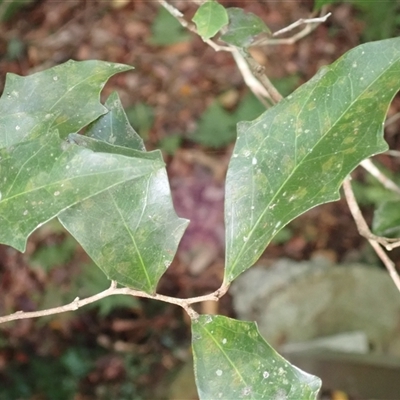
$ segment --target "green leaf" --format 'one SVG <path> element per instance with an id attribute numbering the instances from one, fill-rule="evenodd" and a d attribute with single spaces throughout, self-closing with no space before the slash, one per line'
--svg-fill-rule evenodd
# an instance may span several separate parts
<path id="1" fill-rule="evenodd" d="M 271 79 L 272 84 L 273 84 L 278 91 L 280 93 L 285 97 L 292 93 L 295 89 L 299 87 L 300 83 L 300 76 L 296 74 L 292 74 L 294 75 L 283 76 L 285 77 L 275 79 Z"/>
<path id="2" fill-rule="evenodd" d="M 118 184 L 139 178 L 144 175 L 149 176 L 164 166 L 163 161 L 158 158 L 148 159 L 137 157 L 137 150 L 134 157 L 130 158 L 116 154 L 96 153 L 88 149 L 60 139 L 54 130 L 38 138 L 23 142 L 11 147 L 0 149 L 0 242 L 12 246 L 21 251 L 25 250 L 27 238 L 32 231 L 64 210 L 72 205 L 96 195 Z"/>
<path id="3" fill-rule="evenodd" d="M 155 45 L 164 46 L 172 45 L 176 43 L 182 42 L 188 40 L 190 37 L 180 23 L 163 7 L 159 7 L 159 10 L 156 17 L 153 22 L 151 29 L 152 35 L 150 39 L 150 43 Z"/>
<path id="4" fill-rule="evenodd" d="M 79 134 L 72 134 L 68 135 L 67 140 L 69 143 L 73 143 L 78 145 L 84 147 L 88 148 L 95 152 L 111 153 L 123 155 L 129 157 L 136 157 L 141 159 L 156 160 L 162 161 L 160 155 L 159 151 L 145 152 L 127 147 L 120 146 L 109 143 L 105 141 L 99 140 L 91 136 L 96 132 L 92 132 L 90 126 L 86 132 L 87 136 Z M 117 131 L 116 133 L 118 136 L 111 136 L 111 139 L 120 142 L 119 136 L 123 135 L 125 131 Z M 106 131 L 109 129 L 103 125 L 106 129 Z"/>
<path id="5" fill-rule="evenodd" d="M 208 1 L 201 5 L 194 16 L 192 20 L 196 24 L 198 33 L 204 39 L 202 40 L 207 40 L 214 36 L 215 34 L 229 22 L 228 18 L 228 14 L 225 8 L 216 1 Z"/>
<path id="6" fill-rule="evenodd" d="M 229 23 L 227 32 L 222 35 L 221 39 L 226 42 L 235 46 L 243 48 L 249 47 L 256 37 L 261 34 L 270 34 L 270 30 L 261 18 L 252 13 L 248 13 L 240 8 L 228 8 L 227 10 L 229 18 Z"/>
<path id="7" fill-rule="evenodd" d="M 78 131 L 107 111 L 107 110 L 99 101 L 100 92 L 108 79 L 117 73 L 132 69 L 132 67 L 99 61 L 85 61 L 81 62 L 69 61 L 61 65 L 26 77 L 11 74 L 7 74 L 5 86 L 0 102 L 0 149 L 37 136 L 50 129 L 57 129 L 61 138 L 65 137 L 70 133 Z"/>
<path id="8" fill-rule="evenodd" d="M 195 376 L 199 394 L 200 400 L 231 399 L 276 399 L 299 400 L 315 399 L 321 385 L 320 379 L 308 374 L 293 366 L 276 352 L 261 336 L 255 323 L 239 321 L 222 316 L 202 315 L 192 322 L 192 342 Z"/>
<path id="9" fill-rule="evenodd" d="M 134 128 L 138 132 L 142 138 L 147 139 L 149 135 L 149 132 L 154 122 L 154 112 L 153 108 L 141 102 L 137 102 L 134 106 L 130 108 L 126 111 L 127 117 L 130 123 Z"/>
<path id="10" fill-rule="evenodd" d="M 26 49 L 26 46 L 24 42 L 14 36 L 7 41 L 6 59 L 11 61 L 20 60 L 24 57 Z"/>
<path id="11" fill-rule="evenodd" d="M 363 26 L 362 37 L 362 41 L 365 42 L 395 37 L 398 32 L 400 22 L 399 17 L 400 5 L 400 1 L 376 1 L 354 0 L 348 0 L 345 2 L 352 5 L 356 12 L 355 18 L 361 22 Z M 314 10 L 319 10 L 325 5 L 343 2 L 343 0 L 315 0 Z M 384 25 L 380 22 L 384 20 Z"/>
<path id="12" fill-rule="evenodd" d="M 260 116 L 265 110 L 265 108 L 260 101 L 256 98 L 254 94 L 249 91 L 242 99 L 234 112 L 234 118 L 236 124 L 241 121 L 250 121 Z"/>
<path id="13" fill-rule="evenodd" d="M 324 5 L 336 3 L 342 0 L 315 0 L 314 5 L 314 10 L 317 10 L 321 9 Z"/>
<path id="14" fill-rule="evenodd" d="M 363 182 L 356 180 L 352 180 L 352 186 L 356 199 L 360 206 L 373 206 L 376 208 L 380 206 L 383 202 L 388 201 L 399 201 L 399 195 L 393 191 L 386 188 L 373 176 L 370 174 L 366 174 Z M 382 165 L 374 160 L 375 166 L 386 176 L 393 181 L 398 184 L 400 183 L 396 177 L 393 172 L 386 168 Z"/>
<path id="15" fill-rule="evenodd" d="M 89 126 L 90 136 L 97 139 L 111 144 L 138 150 L 145 151 L 145 147 L 142 139 L 131 126 L 119 98 L 118 94 L 115 92 L 110 95 L 105 104 L 105 105 L 109 111 Z"/>
<path id="16" fill-rule="evenodd" d="M 389 38 L 394 37 L 398 34 L 400 26 L 399 14 L 400 8 L 400 1 L 379 1 L 367 2 L 359 0 L 351 0 L 350 3 L 353 4 L 357 12 L 358 19 L 361 21 L 364 26 L 362 33 L 362 41 L 369 41 Z M 384 18 L 385 24 L 380 23 Z"/>
<path id="17" fill-rule="evenodd" d="M 165 137 L 161 139 L 159 143 L 158 142 L 158 147 L 162 149 L 162 151 L 169 155 L 174 155 L 175 153 L 179 148 L 181 144 L 183 139 L 183 135 L 179 133 L 175 133 Z"/>
<path id="18" fill-rule="evenodd" d="M 25 7 L 29 5 L 29 4 L 33 2 L 33 0 L 0 0 L 0 21 L 7 21 L 13 17 L 20 9 Z"/>
<path id="19" fill-rule="evenodd" d="M 128 180 L 69 208 L 58 216 L 60 221 L 82 246 L 89 255 L 108 277 L 123 285 L 150 293 L 154 293 L 159 280 L 172 261 L 188 221 L 177 217 L 173 207 L 166 169 L 162 168 L 136 179 Z M 70 135 L 69 139 L 83 147 L 92 150 L 132 157 L 140 157 L 152 160 L 156 163 L 163 163 L 160 151 L 148 153 L 113 145 L 80 135 Z M 114 121 L 105 115 L 97 122 L 106 132 L 110 132 L 110 124 L 119 125 L 119 121 Z M 120 142 L 125 135 L 125 130 L 117 130 L 112 138 L 116 142 Z M 87 133 L 90 137 L 96 133 L 89 129 Z M 121 119 L 126 118 L 121 113 Z"/>
<path id="20" fill-rule="evenodd" d="M 230 282 L 254 263 L 277 232 L 290 221 L 312 207 L 339 198 L 339 187 L 344 179 L 363 159 L 387 149 L 387 145 L 383 138 L 383 123 L 389 105 L 400 85 L 400 38 L 365 44 L 350 51 L 330 66 L 324 67 L 309 81 L 281 102 L 263 114 L 256 121 L 238 124 L 238 136 L 227 174 L 225 212 L 226 230 L 226 253 L 225 282 Z"/>
<path id="21" fill-rule="evenodd" d="M 218 101 L 212 102 L 201 116 L 196 130 L 191 137 L 192 140 L 205 146 L 216 148 L 221 148 L 233 142 L 236 136 L 236 125 L 239 121 L 246 120 L 251 120 L 259 116 L 266 109 L 253 94 L 249 93 L 241 100 L 237 108 L 231 112 L 227 112 Z"/>
<path id="22" fill-rule="evenodd" d="M 75 253 L 76 249 L 76 242 L 73 238 L 69 236 L 59 243 L 55 243 L 45 246 L 39 247 L 39 249 L 30 257 L 30 261 L 32 266 L 40 268 L 45 271 L 49 271 L 54 267 L 67 264 L 73 257 Z"/>
<path id="23" fill-rule="evenodd" d="M 236 121 L 234 117 L 229 113 L 215 100 L 205 111 L 202 115 L 195 133 L 192 135 L 192 139 L 196 142 L 209 147 L 219 148 L 233 142 L 235 138 L 235 125 Z"/>
<path id="24" fill-rule="evenodd" d="M 374 233 L 381 236 L 392 237 L 400 237 L 400 201 L 399 200 L 395 201 L 388 201 L 381 204 L 377 209 L 374 214 L 373 225 L 372 225 Z"/>

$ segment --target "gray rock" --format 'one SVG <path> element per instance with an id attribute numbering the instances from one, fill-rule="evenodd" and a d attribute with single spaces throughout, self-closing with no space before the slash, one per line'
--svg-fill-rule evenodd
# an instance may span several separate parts
<path id="1" fill-rule="evenodd" d="M 299 262 L 283 259 L 278 261 L 269 268 L 256 266 L 247 271 L 234 281 L 230 290 L 235 311 L 240 319 L 256 321 L 261 333 L 272 346 L 278 347 L 286 343 L 295 343 L 346 332 L 361 331 L 365 333 L 373 351 L 400 356 L 400 294 L 387 273 L 379 268 L 358 264 L 346 264 L 333 266 L 323 259 L 306 262 Z"/>

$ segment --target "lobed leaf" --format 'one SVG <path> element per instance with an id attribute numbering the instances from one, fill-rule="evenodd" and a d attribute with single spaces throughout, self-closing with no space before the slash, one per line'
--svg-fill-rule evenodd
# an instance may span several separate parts
<path id="1" fill-rule="evenodd" d="M 351 50 L 330 66 L 324 67 L 309 81 L 281 102 L 250 123 L 238 123 L 238 136 L 227 174 L 225 210 L 226 240 L 226 250 L 225 283 L 230 282 L 247 269 L 257 260 L 276 233 L 290 221 L 312 207 L 339 198 L 339 187 L 346 176 L 364 159 L 387 149 L 387 145 L 383 138 L 383 123 L 389 105 L 400 86 L 400 38 L 365 44 Z"/>
<path id="2" fill-rule="evenodd" d="M 81 62 L 69 61 L 68 62 L 38 73 L 25 77 L 21 77 L 14 74 L 7 74 L 5 86 L 0 102 L 0 148 L 10 146 L 19 142 L 39 136 L 42 132 L 51 129 L 57 129 L 61 138 L 66 137 L 69 133 L 76 132 L 87 125 L 101 115 L 108 111 L 99 101 L 100 92 L 108 79 L 117 73 L 132 69 L 132 67 L 120 64 L 107 63 L 102 61 L 85 61 Z"/>
<path id="3" fill-rule="evenodd" d="M 321 385 L 320 379 L 304 372 L 292 365 L 277 353 L 261 336 L 255 323 L 234 320 L 223 316 L 202 315 L 192 323 L 192 342 L 195 376 L 200 400 L 231 399 L 276 399 L 299 400 L 315 399 Z"/>
<path id="4" fill-rule="evenodd" d="M 102 141 L 115 145 L 125 147 L 142 151 L 146 150 L 142 139 L 131 126 L 126 115 L 120 100 L 118 94 L 115 92 L 110 95 L 105 104 L 105 106 L 109 111 L 90 125 L 89 124 L 87 135 Z"/>
<path id="5" fill-rule="evenodd" d="M 214 36 L 221 28 L 228 24 L 228 14 L 225 8 L 217 2 L 212 0 L 210 0 L 200 6 L 194 16 L 192 20 L 196 24 L 198 33 L 204 39 L 202 40 L 207 40 Z"/>
<path id="6" fill-rule="evenodd" d="M 162 168 L 136 179 L 128 180 L 71 207 L 61 213 L 58 217 L 61 223 L 78 241 L 95 262 L 109 278 L 123 285 L 150 293 L 154 293 L 159 280 L 172 261 L 188 221 L 177 217 L 173 207 L 166 169 Z M 69 140 L 91 150 L 151 160 L 158 163 L 163 163 L 160 151 L 144 152 L 136 150 L 137 147 L 142 148 L 142 142 L 138 143 L 131 127 L 126 122 L 125 112 L 118 107 L 98 119 L 86 132 L 89 137 L 74 134 L 69 136 Z M 131 146 L 132 148 L 113 145 L 106 141 Z M 98 141 L 93 137 L 102 137 L 105 141 Z M 112 95 L 109 106 L 116 98 Z"/>
<path id="7" fill-rule="evenodd" d="M 145 175 L 149 175 L 163 167 L 164 163 L 158 159 L 148 159 L 136 157 L 129 158 L 118 154 L 96 153 L 88 149 L 60 139 L 56 132 L 52 131 L 40 137 L 0 150 L 0 242 L 12 246 L 21 251 L 25 251 L 26 241 L 29 234 L 39 226 L 70 206 L 93 196 L 120 183 L 136 179 Z"/>

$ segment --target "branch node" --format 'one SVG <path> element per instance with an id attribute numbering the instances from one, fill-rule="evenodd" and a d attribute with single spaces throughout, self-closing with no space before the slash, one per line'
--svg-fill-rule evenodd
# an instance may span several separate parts
<path id="1" fill-rule="evenodd" d="M 80 299 L 81 298 L 77 297 L 71 302 L 71 304 L 73 308 L 73 310 L 75 310 L 79 309 L 80 305 L 79 304 Z"/>
<path id="2" fill-rule="evenodd" d="M 193 320 L 198 319 L 199 315 L 196 311 L 192 310 L 194 309 L 188 305 L 184 307 L 183 307 L 188 314 L 192 321 Z"/>

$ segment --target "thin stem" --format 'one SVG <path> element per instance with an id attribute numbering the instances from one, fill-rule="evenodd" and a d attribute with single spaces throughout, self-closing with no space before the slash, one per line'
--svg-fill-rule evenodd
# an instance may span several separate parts
<path id="1" fill-rule="evenodd" d="M 392 116 L 388 118 L 387 119 L 385 122 L 385 128 L 396 122 L 396 121 L 400 119 L 400 112 L 397 113 Z"/>
<path id="2" fill-rule="evenodd" d="M 331 16 L 330 12 L 325 15 L 320 17 L 314 18 L 304 19 L 302 18 L 286 27 L 278 31 L 273 34 L 274 37 L 288 32 L 292 30 L 301 25 L 307 24 L 305 25 L 315 24 L 317 25 L 326 22 L 326 20 Z"/>
<path id="3" fill-rule="evenodd" d="M 346 199 L 347 202 L 360 235 L 370 240 L 374 240 L 383 246 L 389 251 L 395 248 L 400 246 L 400 240 L 395 238 L 388 238 L 375 235 L 371 232 L 363 216 L 359 207 L 350 183 L 350 179 L 348 176 L 343 183 L 343 187 Z"/>
<path id="4" fill-rule="evenodd" d="M 6 316 L 0 317 L 0 323 L 8 322 L 10 321 L 28 318 L 34 318 L 51 315 L 57 314 L 69 311 L 74 311 L 84 306 L 92 303 L 108 296 L 116 294 L 126 294 L 124 289 L 117 289 L 115 286 L 115 281 L 112 281 L 109 288 L 95 295 L 89 297 L 85 299 L 80 299 L 77 297 L 70 303 L 65 305 L 44 310 L 38 311 L 28 312 L 18 311 L 10 315 Z"/>
<path id="5" fill-rule="evenodd" d="M 367 239 L 385 266 L 389 273 L 398 290 L 400 291 L 400 278 L 396 269 L 395 265 L 392 260 L 391 260 L 377 241 L 371 239 Z"/>
<path id="6" fill-rule="evenodd" d="M 343 181 L 343 187 L 346 199 L 351 213 L 353 217 L 359 232 L 362 236 L 366 237 L 373 248 L 385 266 L 398 290 L 400 291 L 400 278 L 394 264 L 383 250 L 380 244 L 386 245 L 387 250 L 390 250 L 393 246 L 389 249 L 388 248 L 387 238 L 380 237 L 372 234 L 362 214 L 354 195 L 351 185 L 349 176 Z"/>
<path id="7" fill-rule="evenodd" d="M 109 296 L 116 295 L 129 295 L 157 300 L 180 306 L 187 312 L 191 319 L 195 319 L 199 316 L 191 307 L 192 304 L 208 301 L 218 301 L 227 292 L 229 285 L 223 286 L 214 292 L 207 295 L 184 299 L 157 294 L 152 295 L 141 291 L 128 288 L 117 288 L 117 282 L 112 280 L 109 288 L 97 294 L 84 299 L 75 298 L 72 302 L 65 305 L 44 310 L 29 312 L 18 311 L 7 316 L 0 317 L 0 324 L 16 320 L 31 318 L 36 318 L 45 316 L 58 314 L 70 311 L 74 311 L 84 306 L 95 302 Z"/>
<path id="8" fill-rule="evenodd" d="M 265 73 L 265 68 L 259 64 L 249 55 L 245 55 L 246 60 L 249 64 L 250 68 L 254 75 L 263 85 L 267 91 L 270 97 L 275 104 L 280 102 L 283 98 L 283 97 L 271 82 Z"/>
<path id="9" fill-rule="evenodd" d="M 331 13 L 325 14 L 326 10 L 326 6 L 321 9 L 320 17 L 314 18 L 305 19 L 301 19 L 278 31 L 272 34 L 273 38 L 264 37 L 252 43 L 252 46 L 275 45 L 291 45 L 295 43 L 306 36 L 314 30 L 315 30 L 318 25 L 325 22 L 330 17 Z M 306 25 L 302 30 L 292 36 L 288 38 L 276 39 L 275 37 L 282 34 L 290 31 L 299 26 L 305 24 Z"/>
<path id="10" fill-rule="evenodd" d="M 245 58 L 238 49 L 233 49 L 236 50 L 232 52 L 234 59 L 238 68 L 241 73 L 246 84 L 251 90 L 256 97 L 261 101 L 267 109 L 270 105 L 265 101 L 265 97 L 273 103 L 272 97 L 270 93 L 267 89 L 254 74 Z"/>
<path id="11" fill-rule="evenodd" d="M 393 157 L 400 157 L 400 151 L 396 150 L 388 150 L 383 154 L 386 154 Z"/>

